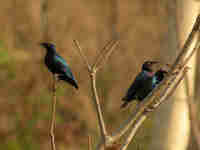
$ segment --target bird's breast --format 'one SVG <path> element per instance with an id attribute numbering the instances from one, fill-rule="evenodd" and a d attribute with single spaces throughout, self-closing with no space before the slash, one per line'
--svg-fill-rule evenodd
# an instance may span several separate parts
<path id="1" fill-rule="evenodd" d="M 45 56 L 45 64 L 49 70 L 50 72 L 55 73 L 55 67 L 53 59 L 53 56 L 52 56 L 48 54 Z"/>

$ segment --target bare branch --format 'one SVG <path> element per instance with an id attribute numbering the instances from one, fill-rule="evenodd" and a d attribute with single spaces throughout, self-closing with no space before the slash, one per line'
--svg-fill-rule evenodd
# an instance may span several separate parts
<path id="1" fill-rule="evenodd" d="M 94 102 L 97 113 L 98 121 L 100 128 L 101 136 L 103 139 L 104 141 L 107 135 L 107 133 L 104 120 L 103 117 L 102 110 L 100 105 L 98 93 L 96 87 L 96 72 L 94 72 L 90 74 L 91 81 L 92 93 L 94 98 Z"/>
<path id="2" fill-rule="evenodd" d="M 51 144 L 51 149 L 54 150 L 56 150 L 55 141 L 54 131 L 55 125 L 56 110 L 56 77 L 57 76 L 53 75 L 53 84 L 52 91 L 53 95 L 52 108 L 51 118 L 50 129 Z"/>
<path id="3" fill-rule="evenodd" d="M 96 63 L 93 66 L 90 73 L 92 88 L 93 95 L 99 123 L 102 140 L 101 141 L 97 148 L 97 149 L 102 150 L 106 147 L 105 146 L 111 145 L 115 142 L 122 136 L 130 129 L 132 130 L 122 147 L 123 150 L 125 150 L 138 129 L 142 124 L 145 120 L 150 112 L 151 111 L 147 111 L 150 107 L 154 106 L 154 109 L 159 107 L 158 106 L 167 98 L 172 95 L 175 90 L 183 78 L 185 74 L 187 71 L 187 67 L 185 67 L 188 61 L 200 45 L 198 41 L 196 44 L 195 49 L 191 52 L 187 58 L 186 55 L 189 51 L 189 48 L 191 45 L 195 40 L 199 33 L 200 20 L 200 16 L 198 16 L 196 20 L 195 24 L 191 32 L 180 53 L 174 63 L 171 67 L 169 73 L 159 85 L 140 103 L 138 104 L 128 119 L 121 126 L 118 131 L 114 132 L 111 136 L 108 136 L 103 118 L 102 112 L 97 91 L 96 88 L 96 71 L 102 67 L 106 62 L 109 58 L 118 42 L 113 43 L 111 42 L 107 44 L 109 45 L 113 44 L 112 45 L 108 51 L 104 50 L 102 54 L 97 59 Z M 105 46 L 106 50 L 108 46 Z"/>
<path id="4" fill-rule="evenodd" d="M 160 99 L 160 101 L 154 105 L 154 108 L 158 107 L 159 105 L 163 103 L 165 99 L 167 100 L 170 96 L 171 97 L 180 83 L 184 78 L 186 73 L 188 70 L 187 66 L 183 71 L 183 74 L 181 76 L 172 88 L 170 89 L 169 94 L 167 94 L 166 98 L 164 98 Z M 172 79 L 172 82 L 169 84 L 173 84 L 174 81 L 175 83 L 175 77 L 173 81 Z M 170 85 L 169 85 L 166 90 L 170 88 Z"/>
<path id="5" fill-rule="evenodd" d="M 193 42 L 196 37 L 199 30 L 200 24 L 200 15 L 198 15 L 192 30 L 183 47 L 181 53 L 180 53 L 172 67 L 172 71 L 178 64 L 180 64 L 186 54 L 187 53 L 190 46 Z"/>
<path id="6" fill-rule="evenodd" d="M 104 56 L 101 57 L 103 58 L 98 61 L 101 61 L 97 64 L 96 65 L 96 70 L 98 70 L 102 68 L 105 63 L 106 65 L 106 62 L 110 57 L 112 53 L 115 49 L 115 48 L 119 43 L 119 41 L 115 41 L 111 46 L 110 48 Z"/>
<path id="7" fill-rule="evenodd" d="M 126 150 L 128 146 L 132 140 L 136 133 L 138 129 L 146 119 L 147 116 L 145 114 L 141 116 L 140 116 L 133 126 L 130 132 L 130 133 L 126 139 L 123 145 L 122 146 L 121 150 Z M 146 113 L 145 111 L 144 113 Z"/>
<path id="8" fill-rule="evenodd" d="M 77 40 L 73 40 L 74 43 L 77 49 L 85 64 L 87 68 L 88 72 L 91 72 L 92 68 L 91 70 L 91 65 L 89 63 L 87 58 L 83 52 L 82 48 L 80 46 L 79 42 Z"/>
<path id="9" fill-rule="evenodd" d="M 118 131 L 113 133 L 111 137 L 112 137 L 113 141 L 115 141 L 119 139 L 132 125 L 138 118 L 148 107 L 153 105 L 153 103 L 154 103 L 163 97 L 163 96 L 167 91 L 166 92 L 167 85 L 169 86 L 176 78 L 176 76 L 172 75 L 178 70 L 179 73 L 183 71 L 180 70 L 183 70 L 184 66 L 185 65 L 186 65 L 186 61 L 188 61 L 192 55 L 192 53 L 190 57 L 190 54 L 188 60 L 187 57 L 183 63 L 184 65 L 179 65 L 188 51 L 189 49 L 189 47 L 194 41 L 199 29 L 200 23 L 200 18 L 198 15 L 198 17 L 190 35 L 187 40 L 181 52 L 175 61 L 175 62 L 170 70 L 170 71 L 169 75 L 165 77 L 164 81 L 154 89 L 152 93 L 147 96 L 144 101 L 139 104 L 134 111 L 130 116 L 128 120 L 127 119 L 123 125 L 122 125 Z"/>
<path id="10" fill-rule="evenodd" d="M 104 47 L 100 50 L 98 55 L 97 55 L 95 59 L 96 61 L 93 66 L 95 69 L 98 63 L 99 64 L 103 58 L 107 49 L 109 49 L 110 46 L 114 44 L 112 43 L 115 41 L 111 40 L 109 41 L 108 41 Z"/>
<path id="11" fill-rule="evenodd" d="M 73 41 L 75 45 L 79 51 L 80 55 L 83 59 L 85 64 L 86 64 L 88 71 L 88 72 L 90 76 L 91 84 L 91 88 L 93 96 L 94 106 L 95 104 L 95 109 L 97 113 L 98 124 L 100 128 L 101 137 L 102 137 L 104 145 L 105 145 L 106 142 L 109 137 L 107 133 L 104 120 L 99 98 L 98 93 L 96 87 L 96 75 L 97 69 L 95 64 L 96 64 L 95 62 L 92 68 L 88 61 L 87 57 L 85 56 L 77 40 L 73 40 Z M 105 56 L 101 56 L 104 55 L 102 53 L 101 55 L 100 54 L 98 59 L 97 57 L 97 62 L 100 61 L 102 61 L 103 58 Z M 109 46 L 111 42 L 109 42 L 105 47 L 104 49 L 108 48 L 107 47 L 108 44 Z M 101 59 L 100 57 L 101 57 L 102 57 Z"/>
<path id="12" fill-rule="evenodd" d="M 193 50 L 190 54 L 185 60 L 181 66 L 179 65 L 181 61 L 183 61 L 184 58 L 189 49 L 189 47 L 194 41 L 196 36 L 198 36 L 198 34 L 200 23 L 200 18 L 199 15 L 190 35 L 189 36 L 181 52 L 177 58 L 170 71 L 171 74 L 167 77 L 166 78 L 144 101 L 140 104 L 138 106 L 135 110 L 133 114 L 131 116 L 126 122 L 124 127 L 121 128 L 118 132 L 118 134 L 113 134 L 112 139 L 113 137 L 113 141 L 114 141 L 120 138 L 131 126 L 134 122 L 138 120 L 147 107 L 153 104 L 153 103 L 156 99 L 160 100 L 160 103 L 164 101 L 167 97 L 165 96 L 171 84 L 176 78 L 176 76 L 172 76 L 173 72 L 178 69 L 180 75 L 181 70 L 185 70 L 184 67 L 193 54 L 196 49 Z M 185 74 L 186 71 L 184 71 L 184 72 L 175 85 L 173 89 L 175 89 L 183 78 Z M 159 92 L 159 91 L 162 91 L 160 95 Z M 197 46 L 195 47 L 199 47 L 197 42 Z M 165 85 L 169 85 L 167 86 L 165 88 Z M 174 91 L 171 91 L 171 95 L 172 93 Z M 170 91 L 169 94 L 167 95 L 170 95 Z M 159 106 L 158 104 L 157 106 Z M 132 116 L 132 120 L 131 118 Z"/>
<path id="13" fill-rule="evenodd" d="M 139 117 L 133 125 L 133 126 L 130 133 L 123 146 L 122 145 L 122 150 L 126 150 L 128 146 L 128 145 L 131 141 L 132 139 L 135 135 L 138 130 L 138 129 L 146 119 L 149 112 L 148 111 L 144 111 L 142 115 L 140 116 Z M 186 70 L 188 69 L 185 69 L 176 83 L 174 87 L 170 89 L 170 92 L 166 93 L 168 92 L 165 92 L 165 96 L 164 94 L 161 99 L 159 99 L 163 101 L 160 101 L 158 105 L 155 105 L 157 106 L 153 108 L 156 109 L 154 108 L 158 108 L 158 107 L 161 103 L 162 102 L 166 99 L 168 99 L 174 92 L 177 87 L 183 79 L 186 73 Z M 167 89 L 171 86 L 169 85 L 168 85 Z"/>
<path id="14" fill-rule="evenodd" d="M 190 54 L 184 61 L 183 65 L 185 66 L 194 54 L 200 47 L 200 40 L 199 42 L 200 38 L 200 35 L 198 35 L 198 40 L 194 48 Z"/>

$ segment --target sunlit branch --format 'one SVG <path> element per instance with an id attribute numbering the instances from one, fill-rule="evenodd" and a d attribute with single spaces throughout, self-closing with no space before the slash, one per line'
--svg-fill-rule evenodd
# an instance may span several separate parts
<path id="1" fill-rule="evenodd" d="M 109 50 L 108 50 L 106 54 L 105 52 L 105 54 L 102 58 L 100 63 L 97 64 L 96 69 L 97 70 L 101 69 L 103 66 L 104 65 L 106 64 L 106 60 L 107 62 L 113 52 L 116 48 L 116 47 L 119 43 L 119 41 L 115 41 L 111 46 Z"/>
<path id="2" fill-rule="evenodd" d="M 100 50 L 98 55 L 97 55 L 95 59 L 96 61 L 93 66 L 95 69 L 98 63 L 99 64 L 103 58 L 106 52 L 109 48 L 110 47 L 112 46 L 114 41 L 113 40 L 109 40 L 111 41 L 108 41 L 106 45 Z"/>
<path id="3" fill-rule="evenodd" d="M 92 68 L 91 70 L 91 65 L 90 65 L 86 56 L 83 52 L 83 51 L 78 41 L 77 40 L 73 40 L 74 43 L 77 49 L 85 64 L 89 72 L 91 72 Z"/>
<path id="4" fill-rule="evenodd" d="M 53 75 L 53 84 L 52 91 L 53 95 L 52 108 L 51 117 L 50 130 L 51 144 L 51 148 L 52 150 L 56 150 L 55 141 L 55 137 L 54 132 L 55 124 L 56 110 L 56 77 L 57 76 Z"/>
<path id="5" fill-rule="evenodd" d="M 193 55 L 188 55 L 190 56 L 186 58 L 185 62 L 182 63 L 185 65 L 179 65 L 181 64 L 180 61 L 182 61 L 186 53 L 188 52 L 189 48 L 189 46 L 195 41 L 194 34 L 196 38 L 200 24 L 200 17 L 198 17 L 196 22 L 193 28 L 192 32 L 189 36 L 181 52 L 175 61 L 175 62 L 170 70 L 170 71 L 169 75 L 167 75 L 162 83 L 142 102 L 135 108 L 134 112 L 130 115 L 129 119 L 125 121 L 126 122 L 122 124 L 118 131 L 114 132 L 111 137 L 112 137 L 113 141 L 114 141 L 118 140 L 121 136 L 125 134 L 126 132 L 133 124 L 138 118 L 148 107 L 154 105 L 152 104 L 162 98 L 161 95 L 167 91 L 165 91 L 166 89 L 168 84 L 172 83 L 174 75 L 177 71 L 180 72 L 181 72 L 186 64 L 186 60 L 187 62 L 191 57 Z"/>
<path id="6" fill-rule="evenodd" d="M 101 136 L 104 142 L 103 142 L 105 146 L 106 141 L 108 138 L 109 137 L 106 129 L 105 122 L 104 120 L 102 111 L 98 94 L 96 86 L 96 74 L 98 69 L 100 69 L 97 67 L 101 67 L 103 66 L 103 62 L 106 62 L 109 58 L 109 57 L 114 49 L 114 48 L 118 42 L 112 42 L 112 41 L 107 44 L 104 47 L 102 51 L 103 51 L 103 54 L 99 54 L 97 60 L 94 64 L 94 65 L 89 64 L 87 57 L 84 54 L 77 40 L 73 40 L 74 43 L 78 50 L 80 55 L 83 59 L 84 62 L 87 67 L 91 82 L 91 85 L 93 97 L 93 101 L 95 105 L 95 109 L 97 113 L 98 122 L 100 129 Z M 110 49 L 108 49 L 109 44 L 110 45 L 111 45 Z M 108 50 L 106 51 L 107 48 Z M 94 67 L 91 67 L 92 66 Z"/>

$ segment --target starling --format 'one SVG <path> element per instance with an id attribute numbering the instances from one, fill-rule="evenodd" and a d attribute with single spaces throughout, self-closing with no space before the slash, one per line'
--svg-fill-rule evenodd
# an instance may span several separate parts
<path id="1" fill-rule="evenodd" d="M 73 86 L 77 89 L 78 89 L 78 85 L 72 73 L 70 68 L 66 62 L 56 51 L 55 45 L 51 43 L 44 42 L 40 44 L 40 45 L 45 48 L 47 52 L 45 58 L 45 64 L 50 72 L 51 72 L 58 77 L 59 80 L 63 80 L 67 82 Z"/>
<path id="2" fill-rule="evenodd" d="M 125 108 L 129 103 L 130 102 L 134 100 L 142 101 L 152 90 L 156 85 L 158 83 L 156 78 L 154 76 L 153 66 L 159 62 L 156 61 L 145 61 L 143 65 L 142 64 L 142 69 L 141 71 L 136 77 L 134 81 L 128 90 L 125 96 L 125 97 L 122 98 L 123 104 L 122 103 L 121 108 Z M 159 77 L 163 78 L 160 76 L 159 76 Z"/>

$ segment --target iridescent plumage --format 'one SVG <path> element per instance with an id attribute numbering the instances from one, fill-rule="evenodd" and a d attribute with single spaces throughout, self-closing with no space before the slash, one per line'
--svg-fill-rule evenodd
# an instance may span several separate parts
<path id="1" fill-rule="evenodd" d="M 42 45 L 47 51 L 45 58 L 45 63 L 49 71 L 53 73 L 54 74 L 56 74 L 59 80 L 63 80 L 69 83 L 77 89 L 78 89 L 78 86 L 76 81 L 73 75 L 69 66 L 66 62 L 56 51 L 55 45 L 52 45 L 54 44 L 43 42 L 45 43 L 41 43 L 41 47 Z"/>

